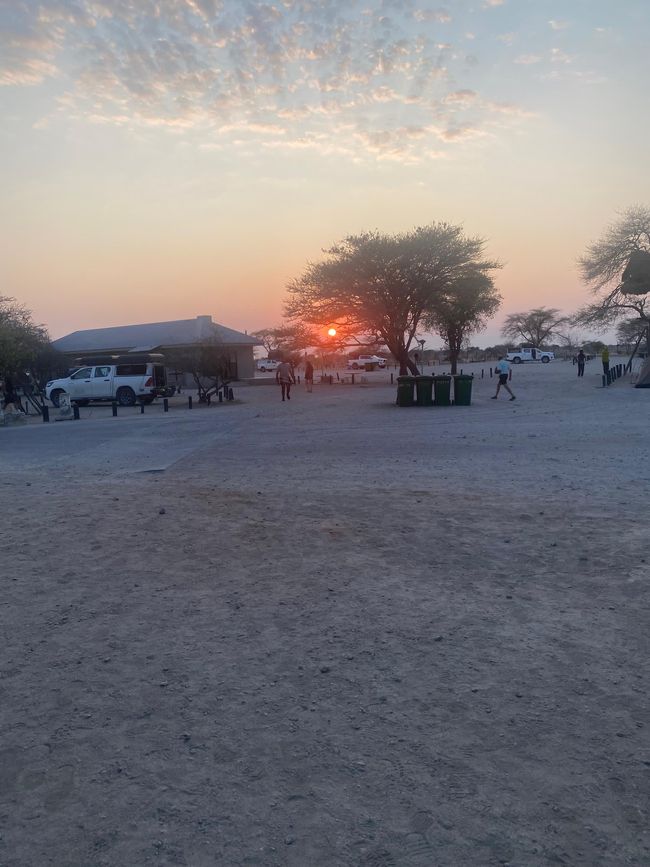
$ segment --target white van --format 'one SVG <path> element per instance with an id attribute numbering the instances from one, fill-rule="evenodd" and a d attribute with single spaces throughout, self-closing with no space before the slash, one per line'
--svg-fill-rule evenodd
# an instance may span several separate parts
<path id="1" fill-rule="evenodd" d="M 85 364 L 81 364 L 66 377 L 48 382 L 45 389 L 46 396 L 57 408 L 62 394 L 68 394 L 72 402 L 82 406 L 92 401 L 114 401 L 123 406 L 133 406 L 138 402 L 151 403 L 156 396 L 167 394 L 166 373 L 162 355 L 149 355 L 109 356 L 87 359 Z"/>

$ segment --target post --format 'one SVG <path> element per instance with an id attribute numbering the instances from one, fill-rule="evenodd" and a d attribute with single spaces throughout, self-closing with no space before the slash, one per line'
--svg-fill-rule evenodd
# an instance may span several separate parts
<path id="1" fill-rule="evenodd" d="M 113 417 L 116 417 L 117 415 L 117 404 L 114 400 L 112 403 L 112 413 Z"/>
<path id="2" fill-rule="evenodd" d="M 163 401 L 163 408 L 165 413 L 169 411 L 169 403 L 168 398 L 164 398 Z"/>
<path id="3" fill-rule="evenodd" d="M 392 386 L 394 383 L 394 375 L 391 371 L 390 377 L 391 377 L 390 381 Z"/>
<path id="4" fill-rule="evenodd" d="M 481 377 L 483 380 L 484 376 L 484 369 L 482 369 L 481 372 Z"/>
<path id="5" fill-rule="evenodd" d="M 234 393 L 232 388 L 229 388 L 228 393 L 228 400 L 230 401 L 234 401 Z"/>
<path id="6" fill-rule="evenodd" d="M 140 414 L 144 414 L 145 410 L 145 404 L 143 400 L 140 405 Z"/>
<path id="7" fill-rule="evenodd" d="M 73 404 L 73 416 L 74 420 L 78 420 L 80 419 L 79 408 L 77 404 Z"/>
<path id="8" fill-rule="evenodd" d="M 494 377 L 493 376 L 493 369 L 491 366 L 489 369 L 490 374 L 490 378 Z"/>
<path id="9" fill-rule="evenodd" d="M 50 420 L 49 415 L 49 407 L 44 404 L 42 406 L 42 414 L 43 422 L 48 424 Z"/>
<path id="10" fill-rule="evenodd" d="M 221 390 L 219 390 L 218 395 L 218 399 L 219 403 L 223 403 L 223 391 Z"/>
<path id="11" fill-rule="evenodd" d="M 192 409 L 192 395 L 188 396 L 188 409 Z"/>
<path id="12" fill-rule="evenodd" d="M 355 383 L 355 375 L 353 372 L 351 375 L 351 384 L 354 385 Z M 391 380 L 392 382 L 392 377 L 393 375 L 391 373 Z"/>

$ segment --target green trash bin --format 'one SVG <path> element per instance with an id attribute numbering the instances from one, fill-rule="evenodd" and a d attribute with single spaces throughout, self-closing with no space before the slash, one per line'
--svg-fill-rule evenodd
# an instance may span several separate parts
<path id="1" fill-rule="evenodd" d="M 414 406 L 414 390 L 416 381 L 414 376 L 405 375 L 397 377 L 397 405 L 402 407 L 405 406 Z"/>
<path id="2" fill-rule="evenodd" d="M 436 406 L 449 406 L 451 403 L 450 397 L 451 381 L 451 377 L 447 375 L 438 375 L 433 377 L 434 381 L 434 402 Z"/>
<path id="3" fill-rule="evenodd" d="M 454 375 L 454 405 L 467 406 L 471 405 L 471 398 L 473 377 L 470 375 L 461 375 Z"/>
<path id="4" fill-rule="evenodd" d="M 417 406 L 432 406 L 433 404 L 432 392 L 433 386 L 433 376 L 425 375 L 420 375 L 416 377 L 417 398 Z"/>

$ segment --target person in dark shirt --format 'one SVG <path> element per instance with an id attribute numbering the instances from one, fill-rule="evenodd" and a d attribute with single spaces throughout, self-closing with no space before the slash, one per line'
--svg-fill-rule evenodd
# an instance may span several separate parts
<path id="1" fill-rule="evenodd" d="M 306 388 L 308 392 L 312 392 L 313 385 L 314 371 L 313 365 L 310 360 L 306 360 L 305 369 L 305 380 Z"/>
<path id="2" fill-rule="evenodd" d="M 578 353 L 577 359 L 578 369 L 578 377 L 584 377 L 584 372 L 586 357 L 582 349 Z"/>

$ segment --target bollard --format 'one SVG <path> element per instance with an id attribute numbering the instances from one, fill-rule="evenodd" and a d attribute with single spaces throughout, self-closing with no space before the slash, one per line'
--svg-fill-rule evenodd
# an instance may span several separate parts
<path id="1" fill-rule="evenodd" d="M 140 405 L 140 414 L 144 414 L 145 410 L 145 404 L 143 400 Z"/>
<path id="2" fill-rule="evenodd" d="M 49 407 L 47 407 L 44 403 L 42 406 L 42 412 L 43 422 L 45 423 L 49 423 L 50 419 L 49 414 Z"/>
<path id="3" fill-rule="evenodd" d="M 163 401 L 163 408 L 165 413 L 169 411 L 169 403 L 168 398 L 164 398 Z"/>
<path id="4" fill-rule="evenodd" d="M 117 404 L 114 400 L 112 403 L 112 416 L 115 417 L 117 416 Z"/>
<path id="5" fill-rule="evenodd" d="M 80 419 L 79 408 L 77 404 L 73 404 L 73 416 L 74 420 L 78 420 Z"/>
<path id="6" fill-rule="evenodd" d="M 223 403 L 223 392 L 220 390 L 218 393 L 218 399 L 219 403 Z"/>
<path id="7" fill-rule="evenodd" d="M 606 377 L 607 379 L 607 385 L 611 385 L 612 380 L 611 375 L 611 371 L 607 371 Z"/>
<path id="8" fill-rule="evenodd" d="M 490 378 L 494 377 L 493 376 L 493 370 L 491 366 L 489 369 L 490 374 Z"/>
<path id="9" fill-rule="evenodd" d="M 394 375 L 391 371 L 390 378 L 391 376 L 391 385 L 395 384 L 394 383 Z M 353 376 L 353 383 L 354 381 L 354 374 Z"/>
<path id="10" fill-rule="evenodd" d="M 232 388 L 229 388 L 228 393 L 228 400 L 230 401 L 234 401 L 234 393 Z"/>
<path id="11" fill-rule="evenodd" d="M 192 409 L 192 395 L 188 396 L 188 409 Z"/>
<path id="12" fill-rule="evenodd" d="M 351 384 L 354 385 L 355 383 L 355 375 L 353 372 L 351 375 Z M 393 375 L 391 372 L 391 385 L 393 380 Z"/>
<path id="13" fill-rule="evenodd" d="M 481 377 L 483 380 L 484 376 L 484 369 L 482 369 L 481 372 Z"/>
<path id="14" fill-rule="evenodd" d="M 208 407 L 211 406 L 211 395 L 208 395 L 207 398 L 207 405 Z"/>

